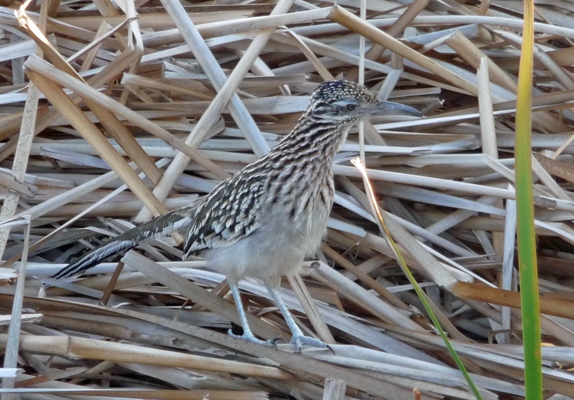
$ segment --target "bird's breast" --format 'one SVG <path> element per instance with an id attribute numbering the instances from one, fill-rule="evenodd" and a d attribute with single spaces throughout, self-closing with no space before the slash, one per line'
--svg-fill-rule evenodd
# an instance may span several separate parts
<path id="1" fill-rule="evenodd" d="M 298 243 L 300 247 L 305 249 L 306 254 L 315 251 L 325 231 L 328 217 L 333 203 L 334 191 L 334 185 L 332 173 L 328 170 L 327 173 L 316 174 L 292 183 L 293 187 L 288 189 L 292 191 L 292 195 L 284 197 L 279 201 L 268 204 L 261 214 L 261 223 L 273 228 L 290 237 L 291 241 Z"/>
<path id="2" fill-rule="evenodd" d="M 327 221 L 333 200 L 333 179 L 330 173 L 315 175 L 314 179 L 308 179 L 301 185 L 295 183 L 289 188 L 277 188 L 269 185 L 266 189 L 272 191 L 261 194 L 261 198 L 268 199 L 256 210 L 257 228 L 247 236 L 229 246 L 210 249 L 206 255 L 211 265 L 226 274 L 231 281 L 236 281 L 247 276 L 263 279 L 267 283 L 277 283 L 280 276 L 293 274 L 300 266 L 305 257 L 314 255 L 325 233 Z M 278 189 L 289 189 L 281 195 L 274 197 L 269 194 Z"/>

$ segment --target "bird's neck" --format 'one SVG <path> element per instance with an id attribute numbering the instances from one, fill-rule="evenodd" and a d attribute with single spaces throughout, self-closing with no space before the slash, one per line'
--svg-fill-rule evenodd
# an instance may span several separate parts
<path id="1" fill-rule="evenodd" d="M 300 119 L 295 127 L 272 151 L 282 155 L 285 161 L 299 162 L 301 158 L 319 158 L 321 163 L 331 165 L 334 157 L 346 139 L 347 134 L 353 123 L 327 121 L 311 117 L 305 117 Z"/>
<path id="2" fill-rule="evenodd" d="M 319 203 L 324 204 L 330 207 L 334 188 L 332 169 L 333 159 L 345 139 L 351 123 L 328 123 L 324 121 L 310 118 L 302 118 L 292 132 L 288 135 L 259 162 L 258 168 L 264 171 L 265 189 L 269 192 L 267 204 L 273 207 L 279 204 L 282 211 L 290 215 L 294 215 L 305 210 L 312 210 Z"/>

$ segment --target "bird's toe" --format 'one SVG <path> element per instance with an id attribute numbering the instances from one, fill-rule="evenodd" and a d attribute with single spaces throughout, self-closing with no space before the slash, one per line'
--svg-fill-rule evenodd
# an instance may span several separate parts
<path id="1" fill-rule="evenodd" d="M 295 344 L 298 352 L 301 352 L 302 348 L 302 346 L 309 346 L 321 348 L 330 348 L 329 345 L 318 339 L 312 337 L 306 336 L 293 336 L 291 343 Z"/>
<path id="2" fill-rule="evenodd" d="M 276 344 L 274 340 L 266 340 L 268 341 L 261 340 L 257 338 L 250 332 L 245 333 L 245 332 L 241 335 L 237 335 L 233 333 L 231 329 L 228 329 L 228 334 L 233 337 L 240 339 L 243 339 L 251 342 L 254 343 L 267 346 L 275 346 Z"/>

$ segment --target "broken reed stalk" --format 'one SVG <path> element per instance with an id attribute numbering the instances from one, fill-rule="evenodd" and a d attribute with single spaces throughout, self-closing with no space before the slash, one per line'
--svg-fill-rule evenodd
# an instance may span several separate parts
<path id="1" fill-rule="evenodd" d="M 141 347 L 132 345 L 66 336 L 55 337 L 49 336 L 20 337 L 20 346 L 23 351 L 89 359 L 105 360 L 113 362 L 141 363 L 145 364 L 204 370 L 273 378 L 278 379 L 293 379 L 292 375 L 276 368 L 226 360 L 221 360 L 193 355 Z M 7 335 L 0 334 L 0 346 L 6 346 L 7 340 Z"/>

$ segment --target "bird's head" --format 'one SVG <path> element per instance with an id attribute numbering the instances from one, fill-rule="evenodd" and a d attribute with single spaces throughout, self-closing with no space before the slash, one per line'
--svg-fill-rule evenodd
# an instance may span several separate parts
<path id="1" fill-rule="evenodd" d="M 408 115 L 421 117 L 421 114 L 415 109 L 408 106 L 396 103 L 384 101 L 380 101 L 373 93 L 363 86 L 353 82 L 340 80 L 338 81 L 329 81 L 322 84 L 313 92 L 307 113 L 315 118 L 333 122 L 348 123 L 369 118 L 376 115 Z"/>

